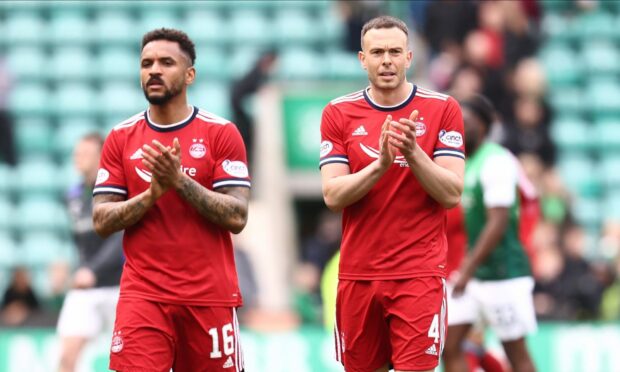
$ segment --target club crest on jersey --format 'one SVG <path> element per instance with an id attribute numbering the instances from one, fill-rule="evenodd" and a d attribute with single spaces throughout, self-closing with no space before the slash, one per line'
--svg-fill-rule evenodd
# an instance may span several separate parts
<path id="1" fill-rule="evenodd" d="M 439 133 L 439 140 L 444 144 L 450 147 L 453 147 L 457 148 L 462 146 L 463 144 L 463 139 L 462 135 L 458 132 L 454 131 L 449 131 L 441 130 Z"/>
<path id="2" fill-rule="evenodd" d="M 109 171 L 103 168 L 100 168 L 98 171 L 97 175 L 96 182 L 97 185 L 102 183 L 108 180 L 110 175 Z"/>
<path id="3" fill-rule="evenodd" d="M 240 178 L 244 178 L 248 177 L 249 173 L 246 164 L 241 161 L 237 161 L 225 160 L 222 164 L 223 170 L 228 174 L 234 177 Z"/>
<path id="4" fill-rule="evenodd" d="M 202 139 L 194 139 L 192 140 L 193 144 L 190 147 L 189 152 L 192 157 L 196 159 L 198 159 L 203 158 L 206 154 L 206 150 L 207 152 L 206 146 L 203 144 L 204 140 Z"/>
<path id="5" fill-rule="evenodd" d="M 121 335 L 121 331 L 117 331 L 119 332 L 114 332 L 110 349 L 112 353 L 119 353 L 123 348 L 123 340 Z"/>
<path id="6" fill-rule="evenodd" d="M 323 141 L 320 146 L 320 157 L 323 157 L 327 155 L 332 151 L 333 147 L 333 143 L 330 141 L 325 140 L 327 141 Z"/>
<path id="7" fill-rule="evenodd" d="M 416 122 L 415 123 L 415 133 L 416 137 L 418 137 L 423 136 L 426 132 L 426 127 L 424 123 L 420 121 Z"/>

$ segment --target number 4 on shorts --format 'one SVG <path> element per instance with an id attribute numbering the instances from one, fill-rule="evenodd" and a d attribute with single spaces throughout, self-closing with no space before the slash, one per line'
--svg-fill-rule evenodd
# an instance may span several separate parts
<path id="1" fill-rule="evenodd" d="M 428 337 L 433 338 L 434 338 L 434 343 L 438 343 L 439 339 L 439 319 L 438 314 L 435 314 L 432 321 L 431 325 L 428 331 Z"/>

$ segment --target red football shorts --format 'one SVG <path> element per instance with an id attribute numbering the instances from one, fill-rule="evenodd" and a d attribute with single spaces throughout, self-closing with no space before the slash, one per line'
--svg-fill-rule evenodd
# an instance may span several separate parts
<path id="1" fill-rule="evenodd" d="M 175 372 L 221 371 L 232 372 L 243 372 L 243 356 L 239 340 L 239 328 L 235 309 L 230 307 L 188 306 L 162 303 L 132 298 L 120 298 L 117 307 L 115 325 L 110 352 L 110 370 L 126 372 L 169 372 L 172 367 Z"/>
<path id="2" fill-rule="evenodd" d="M 398 370 L 427 370 L 435 368 L 438 364 L 445 340 L 447 308 L 445 281 L 442 277 L 422 277 L 399 280 L 384 280 L 368 281 L 340 280 L 338 285 L 335 329 L 336 357 L 344 365 L 346 372 L 372 372 L 388 363 Z"/>

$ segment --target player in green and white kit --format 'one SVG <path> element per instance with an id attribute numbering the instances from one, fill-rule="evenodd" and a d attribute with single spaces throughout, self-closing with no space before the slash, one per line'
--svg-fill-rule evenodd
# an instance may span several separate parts
<path id="1" fill-rule="evenodd" d="M 506 148 L 485 140 L 495 117 L 494 109 L 488 100 L 479 95 L 461 103 L 465 128 L 466 168 L 462 201 L 468 238 L 468 252 L 458 272 L 450 281 L 451 292 L 448 305 L 448 335 L 444 351 L 448 372 L 468 371 L 461 346 L 468 332 L 480 316 L 494 331 L 501 341 L 514 372 L 534 372 L 535 368 L 526 346 L 525 336 L 537 329 L 532 293 L 534 284 L 527 255 L 519 238 L 518 164 L 516 159 Z"/>

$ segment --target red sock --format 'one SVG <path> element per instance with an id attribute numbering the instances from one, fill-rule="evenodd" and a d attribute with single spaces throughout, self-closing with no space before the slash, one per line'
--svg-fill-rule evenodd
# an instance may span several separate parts
<path id="1" fill-rule="evenodd" d="M 486 372 L 504 372 L 504 370 L 500 362 L 491 354 L 487 352 L 485 352 L 485 353 L 480 359 L 480 367 Z"/>
<path id="2" fill-rule="evenodd" d="M 469 371 L 477 371 L 478 368 L 481 368 L 480 359 L 476 354 L 470 351 L 466 351 L 465 353 L 465 357 L 468 365 Z"/>

